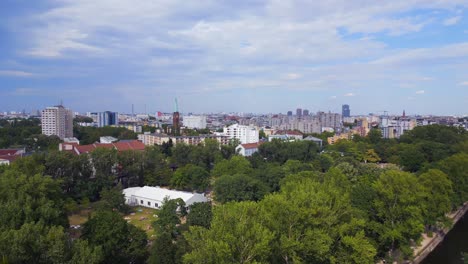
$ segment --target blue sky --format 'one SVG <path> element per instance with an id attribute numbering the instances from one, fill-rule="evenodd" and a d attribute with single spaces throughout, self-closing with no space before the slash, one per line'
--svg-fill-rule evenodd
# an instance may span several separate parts
<path id="1" fill-rule="evenodd" d="M 174 98 L 178 97 L 181 112 L 240 112 L 277 113 L 301 107 L 313 111 L 340 111 L 342 103 L 350 104 L 353 115 L 387 110 L 391 113 L 426 114 L 468 115 L 468 0 L 403 0 L 383 1 L 367 0 L 295 1 L 277 0 L 265 1 L 93 0 L 1 0 L 0 8 L 0 111 L 40 109 L 63 100 L 66 106 L 80 112 L 110 110 L 129 113 L 133 103 L 137 112 L 149 111 L 172 111 Z"/>

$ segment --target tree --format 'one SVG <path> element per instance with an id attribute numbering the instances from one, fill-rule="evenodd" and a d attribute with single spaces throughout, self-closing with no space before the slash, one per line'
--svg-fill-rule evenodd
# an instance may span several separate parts
<path id="1" fill-rule="evenodd" d="M 102 190 L 100 194 L 101 199 L 100 202 L 100 206 L 105 209 L 110 210 L 116 209 L 120 212 L 125 214 L 129 212 L 130 208 L 129 207 L 125 202 L 125 197 L 122 191 L 122 187 L 120 184 L 112 188 L 107 188 Z"/>
<path id="2" fill-rule="evenodd" d="M 260 203 L 264 211 L 267 227 L 276 235 L 272 245 L 272 255 L 269 262 L 278 263 L 373 263 L 376 251 L 369 240 L 364 234 L 365 221 L 355 217 L 350 203 L 349 196 L 341 187 L 334 185 L 339 182 L 331 179 L 336 176 L 329 175 L 330 180 L 325 183 L 321 183 L 315 179 L 308 177 L 303 173 L 286 177 L 281 186 L 281 192 L 266 196 Z"/>
<path id="3" fill-rule="evenodd" d="M 380 161 L 381 160 L 377 153 L 376 153 L 374 149 L 368 149 L 364 155 L 364 160 L 367 164 L 367 162 L 374 163 L 376 163 Z"/>
<path id="4" fill-rule="evenodd" d="M 219 177 L 224 175 L 243 174 L 249 174 L 252 172 L 252 168 L 250 162 L 245 158 L 241 156 L 233 156 L 231 159 L 227 160 L 223 160 L 215 164 L 215 165 L 211 173 L 211 175 L 215 177 Z"/>
<path id="5" fill-rule="evenodd" d="M 263 183 L 251 177 L 244 174 L 237 174 L 233 175 L 225 175 L 216 180 L 214 184 L 214 188 L 215 200 L 219 202 L 223 203 L 231 201 L 257 201 L 261 199 L 268 191 L 268 187 Z"/>
<path id="6" fill-rule="evenodd" d="M 241 202 L 239 203 L 230 203 L 218 206 L 214 208 L 212 224 L 210 229 L 198 226 L 191 226 L 185 236 L 192 250 L 184 256 L 184 263 L 205 263 L 209 264 L 226 263 L 267 263 L 267 258 L 270 254 L 270 244 L 273 238 L 273 233 L 263 225 L 264 219 L 259 205 L 253 202 Z"/>
<path id="7" fill-rule="evenodd" d="M 72 256 L 70 262 L 70 264 L 97 264 L 102 262 L 103 260 L 102 250 L 100 246 L 94 247 L 94 248 L 90 246 L 86 240 L 78 239 L 73 242 L 72 252 Z"/>
<path id="8" fill-rule="evenodd" d="M 182 222 L 180 220 L 180 216 L 184 216 L 186 213 L 185 206 L 185 202 L 181 199 L 176 199 L 170 200 L 166 197 L 163 202 L 163 204 L 160 209 L 157 213 L 158 217 L 153 223 L 154 228 L 160 232 L 166 232 L 176 237 L 179 233 L 178 225 Z"/>
<path id="9" fill-rule="evenodd" d="M 468 200 L 468 153 L 458 153 L 448 158 L 443 160 L 437 164 L 437 168 L 446 173 L 453 184 L 453 192 L 451 196 L 452 205 L 454 208 L 461 205 Z"/>
<path id="10" fill-rule="evenodd" d="M 177 244 L 174 242 L 171 234 L 167 232 L 163 232 L 158 234 L 154 242 L 151 249 L 151 254 L 148 263 L 153 264 L 172 264 L 181 263 L 181 259 L 176 259 L 177 253 Z"/>
<path id="11" fill-rule="evenodd" d="M 368 134 L 367 136 L 368 142 L 372 144 L 376 144 L 380 142 L 378 141 L 381 141 L 382 137 L 382 131 L 379 129 L 371 129 Z"/>
<path id="12" fill-rule="evenodd" d="M 422 154 L 420 150 L 418 150 L 416 146 L 412 145 L 403 145 L 403 149 L 400 153 L 400 159 L 399 163 L 403 166 L 405 170 L 412 172 L 414 172 L 418 171 L 426 160 L 424 156 L 424 154 Z"/>
<path id="13" fill-rule="evenodd" d="M 376 238 L 379 244 L 381 252 L 389 252 L 393 254 L 400 250 L 404 257 L 411 256 L 413 252 L 410 247 L 410 240 L 419 241 L 424 230 L 424 220 L 422 214 L 424 210 L 424 189 L 418 183 L 418 179 L 412 174 L 400 171 L 391 170 L 382 173 L 379 179 L 373 184 L 376 194 L 374 201 L 375 218 L 375 222 L 371 224 L 378 236 Z"/>
<path id="14" fill-rule="evenodd" d="M 177 189 L 188 190 L 194 190 L 200 192 L 205 191 L 209 184 L 209 174 L 204 168 L 191 164 L 185 166 L 176 170 L 171 180 L 171 185 Z"/>
<path id="15" fill-rule="evenodd" d="M 103 263 L 144 263 L 146 256 L 146 248 L 147 240 L 146 233 L 142 230 L 138 229 L 132 225 L 128 224 L 119 213 L 107 210 L 98 210 L 84 225 L 82 236 L 92 247 L 102 247 L 103 259 L 104 259 Z"/>
<path id="16" fill-rule="evenodd" d="M 23 224 L 33 222 L 40 222 L 48 226 L 59 225 L 65 227 L 69 226 L 64 205 L 63 193 L 58 182 L 49 177 L 37 174 L 33 176 L 26 176 L 13 167 L 0 175 L 0 213 L 0 230 L 5 229 L 19 229 Z"/>
<path id="17" fill-rule="evenodd" d="M 426 204 L 424 215 L 425 224 L 430 227 L 440 223 L 441 224 L 446 225 L 450 223 L 445 214 L 451 211 L 451 203 L 450 198 L 453 193 L 452 187 L 452 183 L 446 174 L 439 170 L 432 169 L 420 175 L 418 179 L 420 183 L 425 189 L 424 199 Z"/>
<path id="18" fill-rule="evenodd" d="M 190 226 L 199 226 L 207 228 L 209 228 L 211 223 L 212 217 L 212 206 L 208 203 L 193 203 L 189 208 L 189 212 L 187 216 L 187 224 Z"/>

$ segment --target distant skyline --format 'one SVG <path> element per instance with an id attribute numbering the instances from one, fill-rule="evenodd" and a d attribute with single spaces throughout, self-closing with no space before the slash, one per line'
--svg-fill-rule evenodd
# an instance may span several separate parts
<path id="1" fill-rule="evenodd" d="M 284 113 L 297 108 L 308 109 L 312 114 L 320 110 L 341 113 L 341 104 L 350 104 L 351 115 L 384 112 L 414 114 L 455 115 L 468 114 L 468 0 L 464 0 L 326 1 L 296 1 L 276 0 L 233 1 L 73 0 L 1 0 L 0 8 L 0 111 L 41 109 L 64 101 L 65 106 L 79 112 L 108 110 L 129 113 L 134 103 L 136 112 L 149 112 L 173 110 L 174 98 L 178 98 L 180 111 L 186 113 L 221 112 Z"/>

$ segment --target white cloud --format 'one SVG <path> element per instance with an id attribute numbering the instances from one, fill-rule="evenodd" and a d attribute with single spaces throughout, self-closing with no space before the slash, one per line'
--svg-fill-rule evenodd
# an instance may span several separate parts
<path id="1" fill-rule="evenodd" d="M 338 97 L 334 95 L 329 97 L 331 98 L 330 99 L 334 100 L 335 99 Z"/>
<path id="2" fill-rule="evenodd" d="M 454 17 L 453 17 L 446 19 L 443 21 L 443 25 L 448 26 L 456 25 L 462 18 L 462 16 L 456 16 Z"/>
<path id="3" fill-rule="evenodd" d="M 300 74 L 296 73 L 288 73 L 285 78 L 289 80 L 295 80 L 300 78 L 301 76 Z"/>
<path id="4" fill-rule="evenodd" d="M 342 96 L 348 97 L 352 97 L 356 95 L 353 93 L 347 93 Z"/>
<path id="5" fill-rule="evenodd" d="M 461 82 L 457 85 L 464 86 L 468 86 L 468 81 L 464 81 L 462 82 Z"/>
<path id="6" fill-rule="evenodd" d="M 0 76 L 4 76 L 21 77 L 29 77 L 34 76 L 34 74 L 29 72 L 22 71 L 10 70 L 0 70 Z"/>
<path id="7" fill-rule="evenodd" d="M 416 94 L 423 94 L 426 92 L 423 90 L 419 90 L 414 93 Z"/>
<path id="8" fill-rule="evenodd" d="M 54 3 L 48 11 L 26 18 L 22 17 L 10 24 L 23 34 L 17 46 L 24 49 L 22 53 L 52 63 L 60 63 L 32 70 L 36 73 L 69 75 L 66 77 L 86 76 L 93 87 L 93 79 L 105 80 L 108 90 L 116 87 L 134 87 L 142 94 L 139 98 L 131 88 L 126 93 L 135 103 L 160 97 L 167 92 L 192 94 L 234 91 L 255 91 L 259 89 L 274 89 L 278 90 L 311 91 L 328 91 L 318 97 L 326 99 L 329 94 L 343 95 L 342 86 L 357 93 L 362 97 L 376 90 L 389 91 L 404 98 L 406 91 L 400 87 L 421 87 L 420 82 L 426 82 L 424 88 L 430 90 L 433 78 L 442 81 L 438 70 L 446 65 L 462 68 L 458 63 L 468 60 L 468 43 L 426 45 L 432 48 L 398 48 L 385 43 L 386 35 L 416 34 L 436 23 L 433 13 L 411 11 L 431 10 L 457 15 L 454 11 L 468 6 L 467 0 L 398 0 L 386 2 L 367 0 L 305 1 L 301 2 L 273 0 L 248 2 L 240 1 L 170 1 L 132 0 L 58 0 L 48 0 Z M 353 92 L 343 96 L 355 96 Z M 16 68 L 10 65 L 2 68 Z"/>

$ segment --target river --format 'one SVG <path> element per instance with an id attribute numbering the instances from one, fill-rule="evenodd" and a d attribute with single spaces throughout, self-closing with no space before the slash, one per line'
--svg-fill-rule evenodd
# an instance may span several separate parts
<path id="1" fill-rule="evenodd" d="M 421 264 L 463 264 L 462 252 L 468 252 L 468 213 L 466 213 L 450 231 L 446 236 L 443 242 L 436 247 L 427 257 Z"/>

